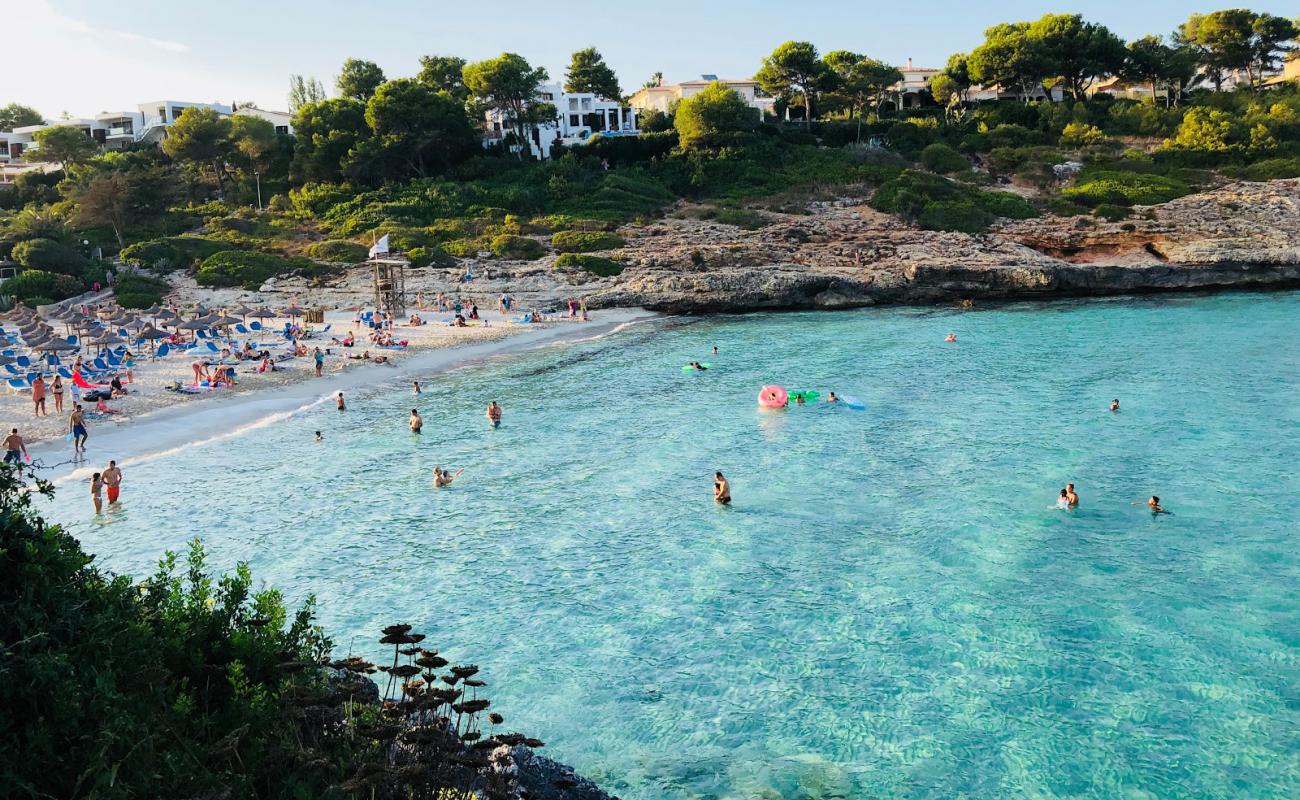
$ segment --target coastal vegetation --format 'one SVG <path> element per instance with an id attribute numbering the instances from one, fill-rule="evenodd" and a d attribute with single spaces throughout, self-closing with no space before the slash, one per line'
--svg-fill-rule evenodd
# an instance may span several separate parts
<path id="1" fill-rule="evenodd" d="M 1230 180 L 1265 180 L 1300 176 L 1300 92 L 1295 81 L 1265 81 L 1295 49 L 1295 22 L 1239 9 L 1191 15 L 1168 37 L 1150 35 L 1126 43 L 1102 24 L 1071 13 L 994 25 L 923 87 L 905 96 L 896 88 L 905 72 L 868 55 L 792 40 L 756 62 L 756 81 L 772 98 L 777 117 L 765 118 L 720 82 L 662 112 L 644 113 L 638 137 L 594 137 L 585 145 L 557 146 L 548 161 L 528 158 L 530 131 L 558 113 L 535 95 L 548 73 L 514 52 L 473 64 L 452 55 L 426 55 L 415 77 L 386 76 L 373 62 L 346 60 L 331 99 L 315 79 L 294 75 L 290 88 L 294 135 L 280 134 L 265 120 L 190 108 L 175 122 L 162 146 L 108 153 L 56 126 L 45 133 L 40 150 L 59 167 L 47 173 L 28 172 L 0 191 L 0 257 L 16 261 L 25 274 L 6 291 L 28 302 L 65 298 L 105 279 L 114 259 L 159 274 L 184 270 L 206 285 L 257 288 L 265 278 L 296 272 L 324 279 L 330 272 L 311 265 L 356 263 L 382 234 L 420 266 L 447 266 L 482 253 L 515 260 L 616 248 L 615 230 L 677 210 L 750 230 L 768 223 L 767 212 L 802 213 L 810 197 L 875 195 L 871 205 L 925 229 L 983 233 L 1005 218 L 1089 214 L 1110 220 Z M 597 49 L 574 52 L 565 84 L 606 98 L 623 90 Z M 504 138 L 490 149 L 479 146 L 479 122 L 490 109 L 503 121 Z M 30 108 L 0 107 L 0 120 L 31 121 Z"/>
<path id="2" fill-rule="evenodd" d="M 292 610 L 275 589 L 256 589 L 249 568 L 241 563 L 232 574 L 214 576 L 197 539 L 184 557 L 164 555 L 155 574 L 139 581 L 99 569 L 70 533 L 35 513 L 32 494 L 52 495 L 51 485 L 6 464 L 0 467 L 0 703 L 6 712 L 0 730 L 0 783 L 10 798 L 66 797 L 457 798 L 514 796 L 512 748 L 543 743 L 503 729 L 504 717 L 490 708 L 477 665 L 454 665 L 406 624 L 388 625 L 377 637 L 376 653 L 387 653 L 382 665 L 355 656 L 332 658 L 330 638 L 314 621 L 314 599 Z"/>

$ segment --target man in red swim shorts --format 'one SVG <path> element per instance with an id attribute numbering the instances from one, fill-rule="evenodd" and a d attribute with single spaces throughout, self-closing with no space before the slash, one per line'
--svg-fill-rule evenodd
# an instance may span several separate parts
<path id="1" fill-rule="evenodd" d="M 114 504 L 118 501 L 120 493 L 120 486 L 122 479 L 122 472 L 116 465 L 115 461 L 111 460 L 107 468 L 101 476 L 104 483 L 107 488 L 107 497 L 110 504 Z"/>

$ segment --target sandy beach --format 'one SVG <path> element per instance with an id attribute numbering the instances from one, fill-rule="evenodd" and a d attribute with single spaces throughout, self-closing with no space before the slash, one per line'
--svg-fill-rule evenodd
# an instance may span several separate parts
<path id="1" fill-rule="evenodd" d="M 482 313 L 488 324 L 460 329 L 441 324 L 394 328 L 394 338 L 410 342 L 404 350 L 367 348 L 364 328 L 357 328 L 357 345 L 347 349 L 330 341 L 355 328 L 353 312 L 329 312 L 319 329 L 331 324 L 330 332 L 302 342 L 309 348 L 327 349 L 322 377 L 316 377 L 312 355 L 280 363 L 274 372 L 258 373 L 256 360 L 239 369 L 237 386 L 200 395 L 180 394 L 166 389 L 175 382 L 190 384 L 195 380 L 191 364 L 199 357 L 177 353 L 158 360 L 139 353 L 128 395 L 111 401 L 110 406 L 117 414 L 89 419 L 88 453 L 91 460 L 165 450 L 245 430 L 249 424 L 261 424 L 311 403 L 326 401 L 335 392 L 403 378 L 423 381 L 446 369 L 535 347 L 598 336 L 620 326 L 656 316 L 642 309 L 613 309 L 596 312 L 585 322 L 562 317 L 538 324 L 517 324 L 495 311 Z M 30 395 L 9 393 L 0 398 L 0 424 L 7 430 L 16 426 L 28 444 L 32 459 L 46 468 L 45 478 L 61 477 L 73 470 L 71 445 L 64 441 L 72 399 L 65 389 L 63 414 L 55 413 L 52 395 L 47 402 L 49 416 L 33 417 Z M 367 352 L 390 357 L 387 364 L 347 357 Z M 439 319 L 446 314 L 424 313 L 424 319 Z"/>

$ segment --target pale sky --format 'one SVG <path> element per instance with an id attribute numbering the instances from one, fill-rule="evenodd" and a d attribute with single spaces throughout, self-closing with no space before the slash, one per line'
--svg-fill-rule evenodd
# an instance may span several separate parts
<path id="1" fill-rule="evenodd" d="M 368 3 L 335 0 L 0 0 L 0 106 L 14 101 L 33 106 L 49 117 L 90 115 L 160 99 L 214 102 L 255 101 L 263 108 L 285 109 L 289 74 L 316 75 L 331 93 L 341 61 L 350 56 L 377 61 L 389 77 L 413 76 L 423 53 L 455 54 L 471 61 L 516 51 L 560 80 L 572 50 L 595 45 L 617 73 L 626 93 L 660 70 L 670 83 L 712 73 L 731 78 L 751 77 L 764 54 L 786 39 L 809 39 L 823 51 L 848 48 L 902 66 L 910 56 L 918 66 L 942 66 L 949 54 L 978 46 L 983 29 L 998 22 L 1035 18 L 1050 11 L 1080 12 L 1126 38 L 1169 32 L 1191 12 L 1243 6 L 1291 17 L 1300 12 L 1295 2 L 1202 2 L 1198 0 L 1076 0 L 1067 6 L 1046 0 L 887 2 L 861 0 L 699 0 L 519 2 L 515 0 L 384 0 Z"/>

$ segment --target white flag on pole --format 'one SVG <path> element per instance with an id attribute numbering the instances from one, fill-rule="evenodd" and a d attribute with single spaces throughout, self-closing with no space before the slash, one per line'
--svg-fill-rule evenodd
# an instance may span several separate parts
<path id="1" fill-rule="evenodd" d="M 369 249 L 369 256 L 372 258 L 379 254 L 385 254 L 389 252 L 389 237 L 387 234 L 381 238 Z"/>

